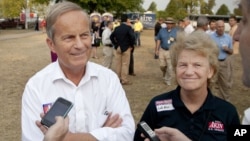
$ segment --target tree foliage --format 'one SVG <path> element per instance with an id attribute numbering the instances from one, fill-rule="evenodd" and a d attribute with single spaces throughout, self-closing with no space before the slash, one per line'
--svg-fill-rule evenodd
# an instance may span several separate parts
<path id="1" fill-rule="evenodd" d="M 225 4 L 222 4 L 216 13 L 216 15 L 229 15 L 230 13 L 229 9 L 228 8 Z"/>
<path id="2" fill-rule="evenodd" d="M 208 0 L 208 2 L 206 2 L 203 0 L 201 0 L 200 7 L 201 5 L 200 12 L 202 14 L 206 14 L 213 15 L 214 14 L 212 10 L 213 8 L 216 4 L 215 5 L 215 0 Z"/>
<path id="3" fill-rule="evenodd" d="M 21 12 L 26 6 L 26 1 L 22 0 L 1 0 L 1 4 L 2 16 L 8 18 L 18 17 Z"/>
<path id="4" fill-rule="evenodd" d="M 78 4 L 83 8 L 89 13 L 96 12 L 102 13 L 107 12 L 114 12 L 119 15 L 124 12 L 133 11 L 140 11 L 144 9 L 141 6 L 141 5 L 143 2 L 143 0 L 67 0 Z M 41 1 L 43 0 L 39 0 Z"/>
<path id="5" fill-rule="evenodd" d="M 234 15 L 241 16 L 242 16 L 241 9 L 237 8 L 236 7 L 233 11 Z"/>
<path id="6" fill-rule="evenodd" d="M 140 12 L 144 12 L 144 10 L 142 7 L 143 0 L 67 0 L 78 4 L 83 8 L 89 13 L 91 13 L 95 11 L 98 12 L 102 13 L 106 12 L 110 12 L 118 14 L 118 15 L 124 13 L 122 12 L 136 11 Z M 20 12 L 25 9 L 26 5 L 26 0 L 5 0 L 1 0 L 2 2 L 3 3 L 1 8 L 3 12 L 2 12 L 4 16 L 8 16 L 11 17 L 19 15 Z M 27 0 L 33 6 L 31 7 L 36 6 L 40 7 L 44 5 L 48 5 L 49 4 L 51 0 Z M 55 0 L 58 2 L 59 2 L 63 0 Z M 2 8 L 3 6 L 3 10 Z"/>
<path id="7" fill-rule="evenodd" d="M 154 2 L 152 2 L 147 10 L 148 11 L 156 12 L 157 10 L 157 4 Z"/>

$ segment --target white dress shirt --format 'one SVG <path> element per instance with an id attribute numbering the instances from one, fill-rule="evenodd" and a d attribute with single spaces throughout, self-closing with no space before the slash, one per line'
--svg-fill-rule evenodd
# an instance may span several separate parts
<path id="1" fill-rule="evenodd" d="M 85 133 L 87 132 L 93 135 L 98 141 L 132 141 L 135 129 L 134 120 L 131 113 L 129 104 L 124 91 L 116 74 L 111 70 L 94 63 L 88 62 L 86 66 L 86 72 L 78 86 L 66 78 L 60 67 L 58 62 L 50 64 L 42 70 L 35 74 L 27 83 L 22 98 L 22 141 L 42 141 L 44 136 L 40 129 L 36 126 L 35 121 L 41 119 L 39 114 L 43 112 L 43 104 L 53 103 L 58 97 L 62 97 L 72 102 L 74 105 L 68 115 L 70 120 L 69 127 L 69 131 L 73 133 Z M 107 112 L 112 112 L 112 114 L 119 114 L 123 121 L 121 126 L 117 128 L 106 127 L 102 127 L 107 118 Z"/>
<path id="2" fill-rule="evenodd" d="M 194 30 L 193 26 L 190 24 L 188 25 L 184 28 L 185 33 L 188 34 L 192 33 Z"/>

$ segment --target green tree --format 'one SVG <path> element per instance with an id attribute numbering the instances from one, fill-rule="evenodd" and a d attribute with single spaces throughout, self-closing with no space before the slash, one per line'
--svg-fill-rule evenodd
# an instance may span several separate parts
<path id="1" fill-rule="evenodd" d="M 206 14 L 213 15 L 214 14 L 212 10 L 213 8 L 216 4 L 215 5 L 215 0 L 208 0 L 207 4 L 204 0 L 201 0 L 201 4 L 200 13 L 202 14 Z"/>
<path id="2" fill-rule="evenodd" d="M 67 0 L 78 4 L 83 8 L 89 13 L 96 12 L 104 13 L 105 12 L 110 12 L 115 13 L 118 15 L 122 14 L 123 12 L 134 11 L 138 11 L 143 12 L 144 10 L 142 7 L 143 0 Z M 48 4 L 50 0 L 32 0 L 35 2 L 40 3 L 44 3 Z M 61 0 L 56 0 L 56 2 L 59 2 L 63 0 Z"/>
<path id="3" fill-rule="evenodd" d="M 185 7 L 186 5 L 185 0 L 170 0 L 170 1 L 165 10 L 166 14 L 165 13 L 166 17 L 172 17 L 179 20 L 180 19 L 182 19 L 187 16 L 187 8 Z"/>
<path id="4" fill-rule="evenodd" d="M 228 8 L 225 4 L 222 4 L 216 13 L 216 15 L 229 15 L 230 13 L 229 9 Z"/>
<path id="5" fill-rule="evenodd" d="M 1 2 L 2 16 L 5 17 L 11 18 L 16 17 L 20 16 L 19 15 L 22 11 L 23 10 L 26 8 L 26 1 L 22 0 L 1 0 L 2 4 Z"/>
<path id="6" fill-rule="evenodd" d="M 241 9 L 237 8 L 236 7 L 233 11 L 234 15 L 241 16 L 242 16 Z"/>
<path id="7" fill-rule="evenodd" d="M 157 10 L 157 6 L 155 2 L 152 2 L 149 7 L 147 11 L 149 11 L 156 12 Z"/>

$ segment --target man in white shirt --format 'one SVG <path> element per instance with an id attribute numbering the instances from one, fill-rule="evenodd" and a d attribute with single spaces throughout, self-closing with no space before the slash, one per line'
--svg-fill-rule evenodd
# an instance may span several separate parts
<path id="1" fill-rule="evenodd" d="M 103 63 L 102 63 L 104 67 L 111 68 L 113 56 L 113 47 L 112 43 L 110 39 L 110 36 L 112 32 L 113 28 L 113 22 L 109 21 L 107 22 L 107 26 L 104 30 L 102 34 L 102 42 L 104 46 L 103 48 L 103 52 L 104 56 Z"/>
<path id="2" fill-rule="evenodd" d="M 205 32 L 210 35 L 214 33 L 216 30 L 216 21 L 215 20 L 211 20 L 210 22 L 209 20 L 209 29 Z"/>
<path id="3" fill-rule="evenodd" d="M 64 141 L 84 140 L 93 141 L 132 141 L 134 133 L 135 127 L 129 104 L 124 91 L 116 74 L 111 70 L 97 64 L 88 61 L 91 55 L 91 42 L 90 21 L 89 17 L 80 6 L 70 2 L 61 2 L 52 6 L 47 16 L 46 23 L 47 38 L 46 41 L 51 51 L 57 54 L 58 58 L 56 62 L 50 64 L 30 78 L 26 85 L 22 99 L 22 141 L 42 141 L 48 129 L 40 123 L 41 120 L 40 115 L 46 109 L 52 105 L 58 97 L 62 97 L 72 102 L 74 105 L 68 115 L 69 119 L 69 132 L 64 136 Z"/>
<path id="4" fill-rule="evenodd" d="M 184 30 L 186 34 L 189 34 L 193 32 L 194 30 L 194 29 L 191 23 L 189 18 L 187 17 L 185 18 L 184 19 Z"/>

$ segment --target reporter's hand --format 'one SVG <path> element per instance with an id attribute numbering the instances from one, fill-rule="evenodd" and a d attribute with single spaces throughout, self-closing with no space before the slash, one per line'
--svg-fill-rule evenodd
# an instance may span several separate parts
<path id="1" fill-rule="evenodd" d="M 60 116 L 57 116 L 56 119 L 56 123 L 49 128 L 45 134 L 44 141 L 62 141 L 68 132 L 69 120 L 69 119 L 67 116 L 64 120 L 64 118 Z"/>
<path id="2" fill-rule="evenodd" d="M 104 127 L 109 127 L 116 128 L 121 126 L 122 120 L 118 114 L 112 115 L 112 113 L 109 113 L 108 117 L 103 126 Z"/>
<path id="3" fill-rule="evenodd" d="M 36 124 L 38 128 L 42 131 L 45 136 L 44 137 L 44 141 L 62 141 L 65 136 L 68 133 L 69 119 L 67 116 L 65 119 L 63 117 L 57 116 L 56 119 L 56 123 L 49 128 L 48 128 L 43 125 L 42 125 L 40 121 L 36 121 Z M 41 112 L 40 117 L 43 118 L 45 114 Z"/>

